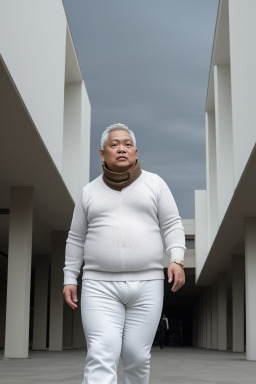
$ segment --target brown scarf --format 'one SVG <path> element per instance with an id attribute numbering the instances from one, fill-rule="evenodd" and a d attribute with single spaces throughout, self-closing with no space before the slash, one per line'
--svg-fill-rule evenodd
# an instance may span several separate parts
<path id="1" fill-rule="evenodd" d="M 112 170 L 108 169 L 106 163 L 102 163 L 103 173 L 103 180 L 107 186 L 115 190 L 120 191 L 131 184 L 139 177 L 142 172 L 141 167 L 139 160 L 136 160 L 136 162 L 131 168 L 124 172 L 120 173 L 111 171 Z"/>

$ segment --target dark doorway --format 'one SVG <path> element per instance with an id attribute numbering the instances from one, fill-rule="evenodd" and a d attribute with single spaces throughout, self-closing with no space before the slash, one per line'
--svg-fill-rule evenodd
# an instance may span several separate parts
<path id="1" fill-rule="evenodd" d="M 168 283 L 167 272 L 167 268 L 165 268 L 164 296 L 163 311 L 168 319 L 169 329 L 166 333 L 165 338 L 165 346 L 192 346 L 193 342 L 193 325 L 194 313 L 202 288 L 195 286 L 195 274 L 194 269 L 186 269 L 186 284 L 177 292 L 173 293 L 171 290 L 172 285 Z"/>

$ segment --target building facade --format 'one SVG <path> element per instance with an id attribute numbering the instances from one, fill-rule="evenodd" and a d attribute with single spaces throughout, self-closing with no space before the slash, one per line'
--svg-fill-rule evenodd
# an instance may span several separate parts
<path id="1" fill-rule="evenodd" d="M 0 129 L 1 133 L 0 152 L 0 297 L 1 304 L 0 319 L 0 347 L 5 349 L 5 357 L 27 357 L 29 346 L 36 349 L 62 350 L 63 345 L 78 347 L 84 344 L 82 328 L 79 315 L 70 313 L 63 318 L 63 299 L 62 295 L 64 254 L 66 240 L 72 216 L 75 201 L 81 189 L 89 180 L 90 130 L 91 107 L 79 66 L 63 5 L 61 0 L 5 0 L 1 2 L 0 23 Z"/>
<path id="2" fill-rule="evenodd" d="M 252 0 L 220 0 L 210 70 L 206 106 L 206 134 L 207 190 L 195 191 L 195 231 L 196 285 L 205 287 L 197 313 L 199 329 L 195 345 L 205 348 L 223 350 L 231 349 L 235 352 L 245 352 L 247 360 L 256 360 L 256 296 L 256 179 L 255 175 L 256 163 L 256 116 L 255 111 L 256 89 L 256 54 L 253 48 L 256 34 L 256 2 Z"/>
<path id="3" fill-rule="evenodd" d="M 85 344 L 79 310 L 74 312 L 64 303 L 62 294 L 65 245 L 75 201 L 81 189 L 89 180 L 90 128 L 91 107 L 61 0 L 5 0 L 1 2 L 0 23 L 0 133 L 0 204 L 0 348 L 5 348 L 5 357 L 23 358 L 28 356 L 29 349 L 59 351 L 65 348 L 83 348 Z M 256 360 L 256 333 L 254 329 L 256 318 L 254 293 L 256 289 L 256 185 L 254 173 L 256 162 L 255 142 L 256 138 L 254 103 L 256 92 L 255 81 L 256 55 L 254 51 L 256 4 L 254 0 L 220 0 L 209 78 L 206 108 L 207 190 L 195 192 L 195 220 L 183 220 L 186 237 L 186 285 L 173 296 L 169 284 L 165 281 L 164 309 L 174 330 L 170 337 L 170 345 L 186 345 L 223 351 L 246 352 L 247 360 Z M 163 254 L 165 273 L 169 264 L 169 255 Z"/>

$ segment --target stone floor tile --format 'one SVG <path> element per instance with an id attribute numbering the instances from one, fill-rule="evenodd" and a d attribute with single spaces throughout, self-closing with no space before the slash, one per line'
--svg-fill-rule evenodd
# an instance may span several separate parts
<path id="1" fill-rule="evenodd" d="M 152 349 L 151 369 L 150 384 L 256 384 L 256 362 L 246 361 L 245 354 L 241 353 L 223 352 L 191 348 L 165 348 L 163 351 L 156 347 Z M 30 351 L 29 359 L 5 359 L 3 350 L 0 350 L 0 384 L 57 384 L 61 383 L 74 384 L 81 384 L 83 375 L 84 363 L 86 355 L 86 350 L 65 350 L 61 352 L 37 351 Z M 120 361 L 118 372 L 118 384 L 122 384 L 122 362 Z"/>

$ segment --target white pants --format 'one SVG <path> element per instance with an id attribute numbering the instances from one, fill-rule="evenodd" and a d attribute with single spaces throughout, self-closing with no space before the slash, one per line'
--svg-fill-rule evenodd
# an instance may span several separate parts
<path id="1" fill-rule="evenodd" d="M 118 362 L 121 354 L 124 368 L 123 372 L 124 384 L 148 384 L 149 380 L 150 360 L 150 351 L 161 315 L 163 300 L 163 280 L 114 282 L 107 281 L 83 280 L 81 299 L 81 310 L 83 326 L 87 342 L 87 356 L 83 384 L 116 384 Z"/>

